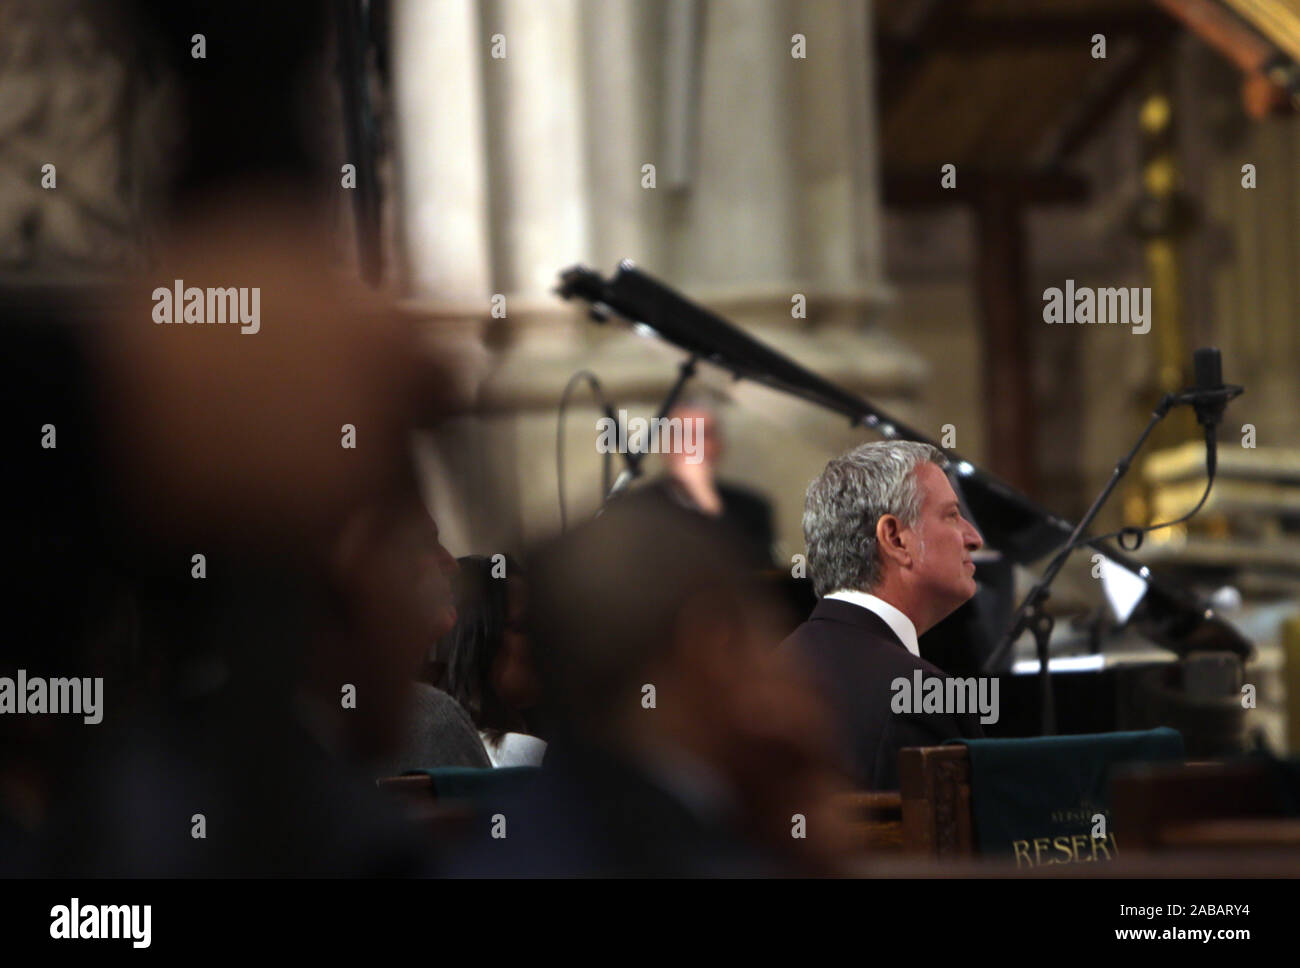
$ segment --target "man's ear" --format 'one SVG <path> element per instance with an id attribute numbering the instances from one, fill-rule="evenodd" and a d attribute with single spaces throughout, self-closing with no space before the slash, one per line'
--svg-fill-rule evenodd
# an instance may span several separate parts
<path id="1" fill-rule="evenodd" d="M 882 557 L 905 567 L 911 564 L 912 557 L 903 537 L 903 528 L 900 521 L 896 516 L 886 514 L 877 519 L 876 534 L 878 550 Z"/>

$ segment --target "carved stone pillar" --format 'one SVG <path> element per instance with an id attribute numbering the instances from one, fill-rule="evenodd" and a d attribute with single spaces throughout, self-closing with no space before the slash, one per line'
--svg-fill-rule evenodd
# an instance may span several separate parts
<path id="1" fill-rule="evenodd" d="M 724 0 L 698 5 L 689 0 L 482 0 L 451 4 L 407 0 L 398 7 L 443 10 L 463 39 L 466 5 L 477 9 L 477 27 L 463 43 L 474 54 L 483 92 L 482 157 L 451 147 L 478 138 L 471 111 L 448 111 L 438 137 L 404 137 L 404 156 L 442 148 L 444 164 L 458 167 L 451 183 L 479 184 L 461 167 L 478 165 L 486 172 L 490 284 L 473 270 L 449 288 L 467 309 L 481 298 L 468 365 L 484 415 L 475 424 L 480 430 L 446 446 L 479 448 L 474 493 L 449 480 L 439 490 L 475 496 L 453 511 L 470 519 L 460 551 L 491 551 L 486 542 L 518 543 L 556 527 L 555 410 L 564 383 L 580 367 L 595 369 L 615 404 L 644 416 L 672 383 L 680 354 L 633 335 L 624 327 L 598 328 L 549 293 L 561 268 L 582 261 L 607 274 L 624 257 L 746 328 L 813 370 L 911 416 L 907 404 L 926 372 L 918 359 L 871 327 L 890 299 L 884 283 L 868 0 Z M 728 415 L 728 476 L 750 480 L 773 496 L 780 535 L 789 552 L 803 550 L 798 521 L 804 486 L 833 452 L 867 437 L 841 420 L 757 387 L 737 391 L 745 404 Z M 420 33 L 442 29 L 437 12 L 407 16 L 399 71 L 414 99 L 452 98 L 478 83 L 463 53 L 432 61 Z M 596 416 L 584 389 L 569 412 L 567 484 L 570 518 L 592 511 L 599 500 L 600 459 L 594 447 Z M 454 316 L 432 282 L 456 275 L 455 242 L 424 245 L 420 232 L 408 232 L 412 273 L 431 332 L 447 332 Z M 404 204 L 416 216 L 455 226 L 466 224 L 478 197 L 407 177 Z M 489 318 L 491 294 L 505 295 L 507 316 Z M 492 37 L 504 37 L 505 58 L 491 59 Z M 806 317 L 791 314 L 796 293 L 807 299 Z M 802 34 L 806 57 L 792 57 L 793 34 Z M 642 183 L 646 163 L 657 168 L 654 188 Z M 458 462 L 443 455 L 444 475 Z"/>

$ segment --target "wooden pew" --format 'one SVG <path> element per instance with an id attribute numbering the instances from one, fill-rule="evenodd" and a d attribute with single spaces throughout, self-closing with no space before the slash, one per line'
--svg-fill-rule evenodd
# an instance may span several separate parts
<path id="1" fill-rule="evenodd" d="M 432 778 L 425 774 L 388 777 L 377 780 L 376 784 L 380 791 L 391 796 L 405 818 L 415 826 L 438 841 L 446 840 L 464 831 L 475 815 L 470 804 L 440 802 L 437 798 Z"/>
<path id="2" fill-rule="evenodd" d="M 1274 779 L 1265 764 L 1245 762 L 1192 762 L 1172 764 L 1136 764 L 1120 769 L 1112 781 L 1111 800 L 1112 817 L 1126 850 L 1189 850 L 1226 849 L 1246 851 L 1272 848 L 1288 850 L 1300 848 L 1300 818 L 1287 817 Z M 904 853 L 934 858 L 961 859 L 976 856 L 969 756 L 965 746 L 951 746 L 903 749 L 900 754 L 900 791 Z"/>
<path id="3" fill-rule="evenodd" d="M 904 841 L 900 793 L 888 792 L 855 792 L 840 794 L 836 799 L 836 806 L 847 814 L 860 839 L 858 845 L 863 851 L 899 853 L 904 850 Z"/>
<path id="4" fill-rule="evenodd" d="M 377 785 L 380 790 L 400 798 L 417 800 L 434 798 L 435 794 L 432 779 L 428 774 L 416 774 L 382 778 L 376 781 Z"/>
<path id="5" fill-rule="evenodd" d="M 1118 772 L 1112 785 L 1112 813 L 1117 830 L 1122 830 L 1124 847 L 1138 850 L 1230 848 L 1241 849 L 1300 849 L 1300 818 L 1287 818 L 1264 763 L 1196 763 L 1135 765 Z M 972 808 L 970 760 L 966 746 L 907 748 L 900 752 L 900 791 L 841 793 L 836 805 L 850 816 L 864 851 L 914 855 L 938 859 L 968 859 L 977 856 Z M 395 798 L 411 821 L 438 839 L 453 836 L 473 818 L 468 804 L 439 802 L 429 775 L 387 777 L 376 784 Z"/>
<path id="6" fill-rule="evenodd" d="M 1139 850 L 1300 847 L 1300 819 L 1283 817 L 1284 805 L 1268 764 L 1247 762 L 1210 762 L 1178 764 L 1153 764 L 1131 767 L 1118 774 L 1112 784 L 1112 806 L 1116 827 L 1123 830 L 1126 845 Z"/>
<path id="7" fill-rule="evenodd" d="M 406 817 L 413 823 L 438 838 L 444 838 L 461 830 L 472 817 L 472 811 L 467 804 L 439 802 L 431 778 L 426 774 L 383 778 L 377 781 L 378 788 L 393 797 Z M 900 853 L 905 849 L 900 795 L 896 792 L 855 792 L 837 795 L 836 806 L 848 815 L 860 837 L 859 846 L 863 851 Z"/>
<path id="8" fill-rule="evenodd" d="M 1169 825 L 1160 831 L 1159 847 L 1173 850 L 1273 850 L 1300 851 L 1300 818 L 1254 818 L 1250 819 L 1229 819 Z"/>
<path id="9" fill-rule="evenodd" d="M 968 749 L 962 745 L 936 747 L 906 748 L 900 751 L 900 800 L 903 840 L 903 848 L 906 853 L 938 858 L 968 858 L 976 855 L 971 794 L 971 772 Z"/>

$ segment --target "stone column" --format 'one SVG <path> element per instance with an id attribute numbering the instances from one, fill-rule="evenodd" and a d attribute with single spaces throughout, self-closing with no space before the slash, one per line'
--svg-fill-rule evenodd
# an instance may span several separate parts
<path id="1" fill-rule="evenodd" d="M 408 260 L 408 293 L 417 298 L 480 306 L 490 291 L 487 161 L 483 123 L 484 93 L 479 61 L 486 42 L 478 28 L 476 0 L 399 0 L 394 10 L 393 41 L 398 149 L 400 155 L 403 226 Z"/>
<path id="2" fill-rule="evenodd" d="M 478 418 L 479 435 L 445 443 L 479 450 L 476 477 L 444 455 L 440 474 L 459 473 L 482 488 L 473 509 L 472 540 L 520 542 L 554 529 L 558 522 L 555 464 L 556 404 L 569 375 L 585 366 L 598 373 L 614 404 L 646 416 L 674 379 L 680 354 L 621 326 L 597 327 L 549 293 L 561 268 L 584 261 L 607 275 L 623 257 L 749 330 L 814 371 L 893 407 L 905 404 L 925 372 L 917 359 L 870 327 L 889 303 L 882 268 L 868 0 L 718 0 L 696 7 L 688 0 L 478 0 L 478 32 L 469 31 L 482 78 L 490 282 L 479 271 L 450 291 L 505 295 L 508 316 L 483 322 L 478 400 L 493 416 Z M 832 453 L 868 436 L 836 418 L 761 388 L 743 387 L 728 426 L 731 458 L 724 472 L 766 489 L 777 505 L 778 527 L 790 552 L 803 550 L 798 523 L 804 485 Z M 598 504 L 600 459 L 594 450 L 596 410 L 583 389 L 569 413 L 566 479 L 571 520 Z M 460 59 L 453 70 L 410 52 L 421 85 L 459 90 Z M 408 177 L 406 204 L 422 212 L 429 188 Z M 431 204 L 469 210 L 477 203 L 472 190 L 462 199 L 442 195 Z M 454 245 L 440 243 L 431 249 L 454 272 Z M 807 57 L 791 57 L 792 34 L 804 34 Z M 504 35 L 505 58 L 489 57 L 494 34 Z M 430 20 L 412 15 L 408 22 L 422 31 L 444 29 Z M 656 164 L 657 184 L 643 187 L 642 165 Z M 806 318 L 792 316 L 793 295 L 807 297 Z M 683 65 L 698 69 L 698 85 L 675 75 Z M 414 280 L 437 280 L 441 271 L 415 269 Z M 454 153 L 447 164 L 473 165 L 472 155 Z M 437 307 L 424 306 L 425 318 L 440 319 Z M 417 37 L 402 50 L 423 51 Z"/>
<path id="3" fill-rule="evenodd" d="M 587 55 L 580 40 L 578 0 L 483 0 L 480 20 L 485 80 L 492 197 L 494 290 L 530 300 L 544 300 L 554 284 L 557 267 L 588 255 L 588 207 L 585 187 L 584 126 L 584 80 L 580 66 Z M 504 39 L 505 57 L 491 57 L 487 41 L 498 34 Z"/>
<path id="4" fill-rule="evenodd" d="M 490 251 L 489 192 L 483 59 L 488 41 L 479 23 L 479 0 L 396 0 L 392 36 L 399 185 L 406 286 L 411 311 L 419 317 L 436 351 L 455 362 L 451 368 L 463 400 L 473 400 L 494 362 L 483 343 L 493 279 Z M 427 497 L 448 546 L 459 554 L 504 542 L 492 519 L 479 513 L 480 502 L 511 503 L 511 493 L 493 487 L 498 476 L 485 458 L 484 431 L 478 418 L 462 418 L 443 423 L 434 434 L 419 436 L 417 452 L 428 489 Z"/>

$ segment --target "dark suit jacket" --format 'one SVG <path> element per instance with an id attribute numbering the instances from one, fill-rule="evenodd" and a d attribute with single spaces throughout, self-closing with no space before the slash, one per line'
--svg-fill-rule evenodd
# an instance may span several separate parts
<path id="1" fill-rule="evenodd" d="M 919 669 L 924 677 L 948 678 L 940 669 L 911 654 L 880 616 L 863 607 L 838 600 L 820 599 L 809 619 L 797 628 L 780 646 L 797 654 L 812 674 L 829 703 L 837 725 L 845 767 L 862 790 L 895 790 L 899 788 L 898 755 L 901 748 L 939 745 L 953 738 L 979 738 L 983 736 L 977 714 L 894 713 L 890 706 L 895 694 L 890 684 L 899 677 L 912 681 L 914 671 Z"/>

